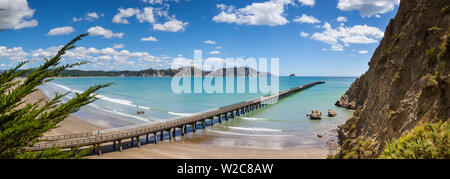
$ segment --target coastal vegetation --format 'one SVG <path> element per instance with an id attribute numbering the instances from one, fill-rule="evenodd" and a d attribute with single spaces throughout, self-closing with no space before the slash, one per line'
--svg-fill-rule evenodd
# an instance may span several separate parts
<path id="1" fill-rule="evenodd" d="M 378 158 L 381 159 L 427 159 L 450 158 L 450 126 L 446 123 L 438 122 L 438 123 L 422 125 L 417 127 L 406 135 L 387 143 L 385 148 L 381 155 Z M 354 145 L 351 144 L 351 140 L 346 140 L 342 146 L 351 148 L 348 150 L 342 150 L 337 154 L 333 156 L 329 156 L 330 159 L 359 159 L 376 158 L 376 153 L 373 149 L 375 144 L 373 139 L 367 138 L 369 139 L 360 140 Z"/>
<path id="2" fill-rule="evenodd" d="M 450 79 L 448 64 L 450 52 L 448 46 L 450 35 L 450 15 L 448 11 L 450 1 L 426 1 L 413 0 L 409 1 L 401 1 L 397 15 L 386 28 L 384 37 L 381 41 L 370 62 L 369 70 L 354 82 L 348 91 L 337 101 L 336 105 L 355 110 L 353 116 L 343 125 L 338 128 L 339 139 L 342 144 L 340 152 L 333 158 L 385 158 L 394 159 L 415 158 L 419 159 L 426 158 L 438 159 L 442 158 L 446 159 L 450 158 L 450 147 L 448 143 L 450 132 L 448 125 L 449 119 L 448 106 Z"/>
<path id="3" fill-rule="evenodd" d="M 64 103 L 60 100 L 67 94 L 56 94 L 55 98 L 49 101 L 45 101 L 41 99 L 33 103 L 28 103 L 24 100 L 27 96 L 36 91 L 38 86 L 51 81 L 51 78 L 58 76 L 61 72 L 67 69 L 84 64 L 83 62 L 66 65 L 60 65 L 61 57 L 68 51 L 74 48 L 74 44 L 82 38 L 88 35 L 83 33 L 75 38 L 66 45 L 62 47 L 54 57 L 50 59 L 45 59 L 45 63 L 39 67 L 32 70 L 20 70 L 28 61 L 22 62 L 15 67 L 0 74 L 0 159 L 26 159 L 49 158 L 57 159 L 66 158 L 80 158 L 84 155 L 86 155 L 88 150 L 77 150 L 80 148 L 75 148 L 69 151 L 62 151 L 59 147 L 55 146 L 47 150 L 35 152 L 28 149 L 39 142 L 44 133 L 58 127 L 56 126 L 71 114 L 77 111 L 82 107 L 96 100 L 94 93 L 100 89 L 111 85 L 112 84 L 96 85 L 81 93 L 75 95 L 77 96 Z M 25 80 L 17 80 L 17 77 L 26 76 Z"/>
<path id="4" fill-rule="evenodd" d="M 382 159 L 423 159 L 450 158 L 450 142 L 449 144 L 450 136 L 450 126 L 446 123 L 439 122 L 434 124 L 428 124 L 424 126 L 420 126 L 415 129 L 408 134 L 398 139 L 395 139 L 391 142 L 387 144 L 383 152 L 380 157 Z"/>

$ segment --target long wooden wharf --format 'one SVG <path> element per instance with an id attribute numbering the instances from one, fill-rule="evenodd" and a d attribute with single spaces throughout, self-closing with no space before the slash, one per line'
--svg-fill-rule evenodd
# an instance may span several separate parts
<path id="1" fill-rule="evenodd" d="M 112 143 L 114 149 L 123 150 L 123 142 L 128 139 L 132 140 L 130 143 L 132 147 L 135 143 L 137 147 L 141 147 L 141 137 L 145 136 L 148 143 L 149 137 L 153 137 L 153 143 L 164 140 L 164 133 L 168 133 L 169 140 L 176 136 L 176 132 L 178 129 L 183 137 L 189 130 L 195 133 L 198 127 L 206 128 L 208 122 L 213 126 L 217 118 L 219 123 L 225 120 L 246 114 L 251 111 L 265 107 L 270 104 L 275 104 L 278 100 L 312 87 L 319 84 L 323 84 L 326 82 L 320 81 L 318 82 L 311 83 L 287 90 L 278 93 L 257 98 L 199 113 L 177 119 L 160 122 L 136 125 L 125 127 L 99 131 L 52 136 L 47 136 L 40 138 L 44 141 L 35 144 L 32 150 L 37 151 L 44 150 L 56 146 L 63 148 L 70 148 L 86 146 L 96 146 L 97 154 L 101 155 L 101 144 Z"/>

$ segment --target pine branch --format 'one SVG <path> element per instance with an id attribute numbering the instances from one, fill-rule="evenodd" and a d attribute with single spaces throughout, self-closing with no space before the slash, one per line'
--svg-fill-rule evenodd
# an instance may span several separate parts
<path id="1" fill-rule="evenodd" d="M 86 151 L 78 151 L 78 149 L 70 151 L 61 151 L 58 147 L 54 147 L 48 150 L 39 152 L 25 151 L 23 149 L 34 145 L 35 143 L 40 142 L 39 138 L 46 132 L 56 128 L 58 124 L 66 118 L 72 113 L 78 111 L 81 107 L 93 102 L 98 99 L 94 93 L 103 88 L 110 86 L 112 84 L 97 85 L 90 88 L 82 93 L 78 94 L 66 103 L 61 103 L 61 99 L 68 94 L 58 94 L 51 101 L 43 103 L 43 99 L 36 102 L 20 107 L 24 102 L 23 98 L 36 91 L 37 87 L 52 80 L 52 78 L 58 76 L 63 70 L 87 63 L 83 62 L 59 66 L 62 56 L 69 50 L 75 48 L 74 44 L 88 34 L 82 34 L 71 41 L 60 49 L 56 55 L 50 59 L 45 59 L 45 63 L 39 67 L 33 70 L 18 70 L 28 62 L 23 62 L 11 69 L 0 74 L 0 154 L 0 158 L 79 158 L 86 154 Z M 18 77 L 27 73 L 31 72 L 21 84 L 14 80 Z"/>

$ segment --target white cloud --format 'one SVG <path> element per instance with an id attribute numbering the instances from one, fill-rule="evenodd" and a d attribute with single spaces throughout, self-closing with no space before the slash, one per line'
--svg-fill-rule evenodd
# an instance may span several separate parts
<path id="1" fill-rule="evenodd" d="M 152 55 L 147 52 L 143 51 L 132 52 L 128 50 L 119 50 L 109 47 L 101 49 L 81 47 L 77 47 L 67 52 L 66 54 L 62 56 L 62 64 L 72 63 L 78 61 L 87 61 L 91 63 L 81 66 L 85 70 L 91 69 L 96 70 L 138 70 L 147 69 L 151 67 L 160 67 L 164 66 L 169 67 L 172 57 L 161 56 L 157 57 Z M 51 58 L 60 50 L 62 46 L 54 46 L 43 49 L 30 50 L 29 52 L 25 52 L 21 47 L 8 48 L 0 45 L 0 59 L 5 60 L 1 62 L 9 60 L 11 65 L 15 65 L 19 62 L 27 59 L 31 59 L 30 67 L 42 64 L 45 58 Z"/>
<path id="2" fill-rule="evenodd" d="M 300 17 L 297 16 L 293 21 L 295 22 L 302 23 L 311 23 L 309 24 L 321 23 L 319 22 L 321 21 L 316 18 L 312 16 L 309 16 L 305 14 L 304 14 Z"/>
<path id="3" fill-rule="evenodd" d="M 103 13 L 101 14 L 100 14 L 96 12 L 89 12 L 91 13 L 87 13 L 84 18 L 82 17 L 73 17 L 72 20 L 73 22 L 77 22 L 85 20 L 88 21 L 93 21 L 100 18 L 101 17 L 105 16 L 104 15 Z"/>
<path id="4" fill-rule="evenodd" d="M 95 12 L 90 12 L 92 13 L 87 13 L 87 17 L 94 19 L 99 19 L 99 15 Z"/>
<path id="5" fill-rule="evenodd" d="M 194 64 L 194 60 L 180 56 L 178 57 L 173 59 L 171 66 L 172 69 L 177 69 L 181 67 L 186 67 L 193 66 L 201 69 L 210 70 L 215 70 L 219 68 L 223 68 L 225 63 L 234 64 L 238 66 L 240 65 L 238 64 L 233 63 L 235 62 L 225 60 L 225 59 L 214 57 L 210 57 L 203 60 L 202 66 L 197 65 L 199 64 Z"/>
<path id="6" fill-rule="evenodd" d="M 384 14 L 390 11 L 394 10 L 395 6 L 399 4 L 401 0 L 339 0 L 337 7 L 341 10 L 346 11 L 358 10 L 361 14 L 361 16 L 366 17 L 371 17 L 375 15 L 382 14 Z"/>
<path id="7" fill-rule="evenodd" d="M 140 23 L 147 22 L 151 23 L 155 23 L 155 19 L 154 17 L 153 10 L 155 8 L 149 7 L 145 7 L 147 8 L 144 8 L 143 12 L 136 15 L 136 17 L 139 21 Z"/>
<path id="8" fill-rule="evenodd" d="M 26 58 L 29 54 L 24 51 L 21 47 L 8 48 L 4 46 L 0 46 L 0 59 L 8 58 L 9 59 L 16 61 L 22 61 L 26 59 Z"/>
<path id="9" fill-rule="evenodd" d="M 207 40 L 203 42 L 206 44 L 212 44 L 210 45 L 216 44 L 216 42 L 211 40 Z"/>
<path id="10" fill-rule="evenodd" d="M 38 25 L 38 21 L 34 19 L 30 19 L 33 17 L 35 11 L 34 9 L 30 9 L 28 5 L 27 0 L 0 0 L 0 8 L 4 9 L 0 12 L 0 29 L 16 29 L 14 30 L 30 27 L 34 27 Z"/>
<path id="11" fill-rule="evenodd" d="M 221 54 L 221 52 L 216 50 L 217 51 L 212 51 L 208 54 L 213 55 L 217 55 Z"/>
<path id="12" fill-rule="evenodd" d="M 193 66 L 193 61 L 192 59 L 188 59 L 184 57 L 180 56 L 178 57 L 173 59 L 172 64 L 171 62 L 171 67 L 169 68 L 176 69 L 187 66 Z"/>
<path id="13" fill-rule="evenodd" d="M 275 26 L 284 25 L 289 22 L 285 17 L 285 5 L 292 4 L 292 0 L 270 0 L 268 1 L 259 3 L 255 2 L 240 9 L 236 9 L 232 6 L 228 6 L 221 4 L 217 5 L 217 8 L 221 10 L 219 14 L 213 17 L 213 21 L 217 22 L 234 23 L 241 25 L 262 25 Z"/>
<path id="14" fill-rule="evenodd" d="M 150 37 L 142 38 L 141 37 L 141 41 L 146 41 L 157 42 L 158 41 L 155 37 L 151 36 L 148 36 Z"/>
<path id="15" fill-rule="evenodd" d="M 216 49 L 222 49 L 222 46 L 217 46 Z"/>
<path id="16" fill-rule="evenodd" d="M 347 22 L 348 21 L 346 17 L 340 16 L 337 18 L 337 22 Z"/>
<path id="17" fill-rule="evenodd" d="M 125 47 L 125 45 L 123 44 L 113 44 L 113 48 L 116 49 L 120 49 Z"/>
<path id="18" fill-rule="evenodd" d="M 119 13 L 118 13 L 114 16 L 112 21 L 115 23 L 125 24 L 129 24 L 128 18 L 135 16 L 136 16 L 137 20 L 141 23 L 147 22 L 152 24 L 156 23 L 156 20 L 155 15 L 161 16 L 164 17 L 174 18 L 174 16 L 170 17 L 169 16 L 167 10 L 163 9 L 164 8 L 145 7 L 144 9 L 140 10 L 136 8 L 129 8 L 127 9 L 119 8 Z M 163 6 L 168 9 L 170 7 L 168 6 Z"/>
<path id="19" fill-rule="evenodd" d="M 363 51 L 358 51 L 358 53 L 363 54 L 367 54 L 369 52 L 366 50 L 361 50 Z"/>
<path id="20" fill-rule="evenodd" d="M 155 24 L 153 25 L 153 29 L 159 31 L 163 31 L 174 32 L 185 31 L 185 27 L 189 24 L 186 22 L 184 22 L 174 19 L 168 21 L 163 24 Z"/>
<path id="21" fill-rule="evenodd" d="M 103 38 L 108 38 L 106 39 L 115 38 L 122 38 L 124 34 L 122 33 L 115 33 L 108 29 L 106 29 L 100 26 L 96 26 L 88 29 L 88 33 L 93 36 L 103 36 Z"/>
<path id="22" fill-rule="evenodd" d="M 74 32 L 74 28 L 70 26 L 66 26 L 64 27 L 58 27 L 50 30 L 47 34 L 47 36 L 52 36 L 67 35 L 73 32 Z"/>
<path id="23" fill-rule="evenodd" d="M 302 5 L 303 6 L 314 6 L 315 4 L 315 0 L 298 0 Z"/>
<path id="24" fill-rule="evenodd" d="M 333 44 L 330 49 L 332 51 L 344 51 L 344 47 L 342 45 L 338 44 Z"/>
<path id="25" fill-rule="evenodd" d="M 83 18 L 81 18 L 73 17 L 72 20 L 74 22 L 78 22 L 83 20 Z"/>
<path id="26" fill-rule="evenodd" d="M 140 13 L 140 10 L 132 8 L 125 9 L 121 8 L 119 8 L 119 13 L 114 16 L 112 22 L 116 23 L 125 24 L 129 24 L 129 21 L 125 18 L 128 18 L 136 15 Z"/>
<path id="27" fill-rule="evenodd" d="M 142 0 L 142 2 L 152 4 L 163 4 L 165 2 L 171 2 L 169 1 L 179 2 L 179 0 Z"/>
<path id="28" fill-rule="evenodd" d="M 306 33 L 302 31 L 300 34 L 301 37 L 308 37 L 309 35 L 309 33 Z"/>
<path id="29" fill-rule="evenodd" d="M 384 32 L 379 29 L 375 27 L 371 27 L 366 25 L 356 25 L 352 27 L 348 27 L 340 26 L 335 29 L 332 28 L 330 24 L 327 21 L 323 26 L 324 31 L 322 32 L 315 33 L 310 37 L 314 40 L 320 41 L 328 44 L 332 45 L 331 51 L 332 49 L 339 51 L 343 50 L 343 46 L 350 46 L 350 44 L 363 44 L 378 43 L 377 39 L 384 37 Z"/>

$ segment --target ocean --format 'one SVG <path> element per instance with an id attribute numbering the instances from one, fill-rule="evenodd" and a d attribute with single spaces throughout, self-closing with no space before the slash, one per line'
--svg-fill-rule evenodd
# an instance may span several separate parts
<path id="1" fill-rule="evenodd" d="M 110 87 L 102 89 L 98 93 L 99 100 L 81 109 L 74 116 L 93 124 L 109 129 L 144 123 L 150 123 L 167 120 L 172 120 L 197 113 L 259 97 L 268 94 L 260 93 L 249 93 L 247 85 L 246 93 L 220 94 L 195 93 L 187 94 L 175 94 L 171 88 L 171 78 L 129 77 L 94 77 L 90 78 L 58 78 L 39 87 L 47 96 L 52 97 L 57 93 L 65 93 L 70 92 L 62 101 L 66 101 L 72 98 L 75 94 L 87 89 L 91 86 L 96 84 L 115 83 Z M 223 136 L 227 138 L 236 138 L 240 136 L 251 137 L 258 137 L 266 139 L 290 136 L 301 142 L 292 144 L 292 140 L 280 145 L 296 146 L 308 143 L 317 143 L 317 135 L 326 133 L 343 123 L 352 115 L 352 111 L 334 106 L 334 104 L 346 91 L 355 80 L 355 77 L 279 77 L 279 91 L 285 90 L 316 81 L 326 81 L 324 85 L 318 85 L 283 99 L 268 107 L 251 112 L 244 116 L 237 117 L 220 125 L 215 125 L 207 129 L 207 133 Z M 323 114 L 323 120 L 310 120 L 306 115 L 313 110 L 320 110 Z M 331 118 L 326 115 L 329 108 L 337 112 L 337 117 Z M 219 145 L 227 145 L 228 140 L 217 140 L 210 142 Z M 144 110 L 145 114 L 138 115 L 137 110 Z M 272 145 L 269 141 L 267 145 Z"/>

